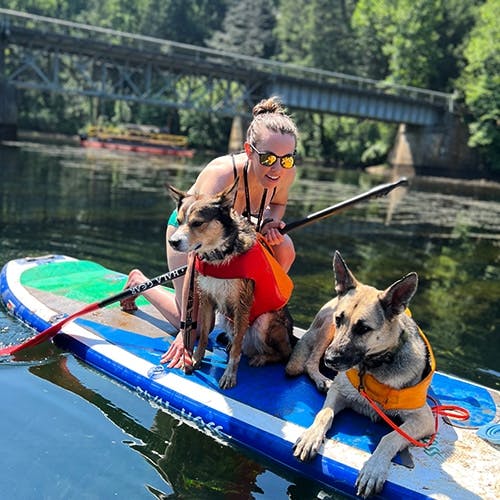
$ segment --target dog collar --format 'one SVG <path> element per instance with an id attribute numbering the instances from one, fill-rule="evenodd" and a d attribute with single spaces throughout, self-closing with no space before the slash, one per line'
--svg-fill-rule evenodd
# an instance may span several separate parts
<path id="1" fill-rule="evenodd" d="M 363 364 L 366 368 L 371 369 L 377 368 L 383 364 L 392 362 L 396 354 L 400 349 L 407 339 L 408 335 L 406 331 L 402 330 L 399 337 L 398 345 L 391 350 L 385 350 L 368 356 L 364 359 Z"/>
<path id="2" fill-rule="evenodd" d="M 201 260 L 208 261 L 223 260 L 228 254 L 229 253 L 221 249 L 214 249 L 214 250 L 199 255 L 198 258 Z"/>
<path id="3" fill-rule="evenodd" d="M 431 346 L 428 340 L 420 328 L 417 325 L 418 331 L 426 346 L 428 354 L 428 364 L 427 373 L 422 380 L 415 385 L 410 387 L 400 389 L 396 389 L 380 382 L 371 373 L 360 374 L 358 368 L 352 368 L 346 371 L 346 375 L 350 382 L 358 391 L 363 389 L 369 397 L 378 403 L 385 410 L 410 410 L 422 407 L 426 402 L 428 389 L 436 368 L 435 360 Z"/>
<path id="4" fill-rule="evenodd" d="M 230 249 L 233 243 L 234 243 L 234 239 L 221 246 L 220 248 L 211 250 L 211 251 L 200 254 L 197 255 L 197 259 L 210 262 L 211 261 L 221 261 L 230 254 Z"/>

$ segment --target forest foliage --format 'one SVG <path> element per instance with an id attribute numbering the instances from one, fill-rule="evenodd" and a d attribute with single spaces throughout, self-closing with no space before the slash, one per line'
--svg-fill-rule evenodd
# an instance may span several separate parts
<path id="1" fill-rule="evenodd" d="M 499 34 L 500 3 L 496 0 L 328 0 L 106 0 L 4 0 L 5 7 L 21 11 L 228 51 L 405 85 L 453 93 L 462 109 L 470 132 L 470 145 L 480 151 L 483 164 L 492 169 L 500 170 L 500 65 Z M 117 102 L 96 105 L 92 98 L 43 94 L 25 91 L 20 102 L 21 126 L 38 129 L 74 133 L 101 113 L 101 119 L 168 125 L 173 132 L 187 134 L 193 147 L 221 152 L 226 150 L 231 119 L 185 110 L 178 110 Z M 307 157 L 338 165 L 354 166 L 383 161 L 394 141 L 395 125 L 338 116 L 328 116 L 296 111 L 294 115 L 301 131 L 301 152 Z"/>

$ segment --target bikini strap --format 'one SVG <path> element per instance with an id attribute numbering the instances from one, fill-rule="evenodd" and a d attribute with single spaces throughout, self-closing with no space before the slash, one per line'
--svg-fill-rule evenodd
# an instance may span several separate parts
<path id="1" fill-rule="evenodd" d="M 263 195 L 261 201 L 257 218 L 257 222 L 256 225 L 257 231 L 260 231 L 262 226 L 264 209 L 265 209 L 265 205 L 267 192 L 267 189 L 264 189 Z"/>
<path id="2" fill-rule="evenodd" d="M 251 221 L 251 208 L 249 192 L 248 179 L 248 167 L 249 165 L 248 158 L 244 166 L 243 172 L 243 176 L 245 195 L 245 209 L 242 215 L 247 218 L 248 221 Z"/>
<path id="3" fill-rule="evenodd" d="M 236 180 L 238 176 L 237 174 L 237 170 L 235 161 L 234 154 L 231 154 L 232 164 L 233 168 L 233 172 L 234 180 Z"/>
<path id="4" fill-rule="evenodd" d="M 242 215 L 247 218 L 248 221 L 251 222 L 251 215 L 252 217 L 251 208 L 248 180 L 248 169 L 249 163 L 247 159 L 243 171 L 243 175 L 245 194 L 245 200 L 246 206 L 244 211 Z M 256 223 L 257 230 L 260 230 L 264 210 L 267 196 L 267 188 L 265 188 L 262 196 Z M 274 191 L 273 194 L 274 197 Z"/>

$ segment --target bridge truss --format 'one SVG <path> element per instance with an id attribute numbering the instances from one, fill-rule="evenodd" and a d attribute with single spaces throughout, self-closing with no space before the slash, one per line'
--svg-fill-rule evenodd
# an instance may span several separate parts
<path id="1" fill-rule="evenodd" d="M 413 123 L 419 125 L 431 125 L 440 121 L 443 113 L 453 111 L 453 99 L 450 94 L 403 86 L 331 72 L 318 70 L 194 46 L 180 43 L 4 9 L 0 9 L 0 75 L 17 88 L 90 96 L 181 109 L 191 109 L 231 116 L 246 115 L 258 99 L 271 95 L 280 95 L 285 105 L 297 109 L 370 118 L 385 121 Z"/>

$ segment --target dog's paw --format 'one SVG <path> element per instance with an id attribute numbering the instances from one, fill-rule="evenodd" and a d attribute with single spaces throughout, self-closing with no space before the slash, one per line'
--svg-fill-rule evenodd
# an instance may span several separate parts
<path id="1" fill-rule="evenodd" d="M 332 384 L 333 381 L 330 379 L 321 375 L 318 376 L 314 378 L 313 379 L 315 384 L 317 388 L 320 392 L 328 392 L 329 389 Z"/>
<path id="2" fill-rule="evenodd" d="M 324 435 L 321 433 L 319 433 L 312 428 L 309 428 L 302 434 L 296 442 L 293 448 L 293 453 L 295 457 L 301 461 L 305 462 L 310 460 L 316 456 L 324 440 Z"/>
<path id="3" fill-rule="evenodd" d="M 381 460 L 373 460 L 373 455 L 365 464 L 361 470 L 356 481 L 357 495 L 366 498 L 377 494 L 381 492 L 389 471 L 389 464 L 388 464 Z"/>
<path id="4" fill-rule="evenodd" d="M 222 389 L 229 389 L 235 386 L 237 381 L 237 376 L 236 371 L 226 369 L 226 370 L 222 376 L 219 381 L 219 387 Z"/>
<path id="5" fill-rule="evenodd" d="M 254 355 L 256 356 L 252 356 L 249 360 L 249 365 L 253 367 L 258 367 L 263 366 L 267 363 L 268 359 L 266 355 Z"/>

